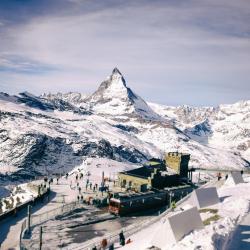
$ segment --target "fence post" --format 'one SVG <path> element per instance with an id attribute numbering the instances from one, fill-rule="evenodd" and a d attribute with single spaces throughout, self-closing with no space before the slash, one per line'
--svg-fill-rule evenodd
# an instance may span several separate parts
<path id="1" fill-rule="evenodd" d="M 21 226 L 21 231 L 19 237 L 19 250 L 22 250 L 22 237 L 23 231 L 26 225 L 26 219 L 24 219 L 24 221 Z"/>
<path id="2" fill-rule="evenodd" d="M 172 197 L 172 193 L 170 191 L 169 196 L 169 208 L 171 208 Z"/>
<path id="3" fill-rule="evenodd" d="M 42 226 L 40 226 L 39 237 L 39 250 L 43 249 L 42 248 Z"/>
<path id="4" fill-rule="evenodd" d="M 27 225 L 28 223 L 27 228 L 28 226 L 27 230 L 29 234 L 30 233 L 31 219 L 31 205 L 28 205 L 28 206 L 27 218 L 28 216 Z"/>

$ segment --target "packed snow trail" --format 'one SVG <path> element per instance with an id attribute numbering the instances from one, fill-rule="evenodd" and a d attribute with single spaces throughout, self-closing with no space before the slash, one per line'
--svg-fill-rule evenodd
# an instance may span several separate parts
<path id="1" fill-rule="evenodd" d="M 244 250 L 249 250 L 250 248 L 250 213 L 248 213 L 244 218 L 237 228 L 233 235 L 231 242 L 230 240 L 231 244 L 226 248 L 229 250 L 237 250 L 235 249 Z"/>

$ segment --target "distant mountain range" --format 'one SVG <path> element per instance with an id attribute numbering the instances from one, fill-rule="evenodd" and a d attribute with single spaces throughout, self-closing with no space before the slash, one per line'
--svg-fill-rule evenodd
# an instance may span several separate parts
<path id="1" fill-rule="evenodd" d="M 112 72 L 111 76 L 102 83 L 96 92 L 89 96 L 80 93 L 54 94 L 44 94 L 40 96 L 35 96 L 27 92 L 21 93 L 15 96 L 11 96 L 5 93 L 0 93 L 0 174 L 0 178 L 5 178 L 5 173 L 9 171 L 13 179 L 27 178 L 39 174 L 68 171 L 75 166 L 80 165 L 85 157 L 105 157 L 120 161 L 138 163 L 152 157 L 163 157 L 165 152 L 172 151 L 188 152 L 192 155 L 190 165 L 194 167 L 225 168 L 241 168 L 250 166 L 250 101 L 243 101 L 230 105 L 221 105 L 215 108 L 211 107 L 198 108 L 186 106 L 173 107 L 146 102 L 128 87 L 124 78 L 116 67 Z"/>

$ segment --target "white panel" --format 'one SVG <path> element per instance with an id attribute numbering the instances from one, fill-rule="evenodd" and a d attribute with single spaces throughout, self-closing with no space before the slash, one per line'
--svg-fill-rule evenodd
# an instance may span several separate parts
<path id="1" fill-rule="evenodd" d="M 169 223 L 169 221 L 167 218 L 162 221 L 161 222 L 158 228 L 155 233 L 151 242 L 152 245 L 159 248 L 163 248 L 167 246 L 169 246 L 175 243 L 176 243 L 175 237 Z"/>
<path id="2" fill-rule="evenodd" d="M 207 188 L 202 188 L 194 190 L 193 195 L 196 196 L 197 203 L 192 205 L 196 206 L 199 208 L 207 207 L 215 204 L 219 203 L 219 199 L 217 191 L 218 190 L 214 187 L 211 187 Z"/>
<path id="3" fill-rule="evenodd" d="M 235 184 L 244 183 L 243 177 L 242 176 L 240 172 L 232 172 L 231 174 L 233 181 Z"/>
<path id="4" fill-rule="evenodd" d="M 192 208 L 184 211 L 168 218 L 171 228 L 175 237 L 175 240 L 178 241 L 184 237 L 185 235 L 190 233 L 191 231 L 196 230 L 203 229 L 204 227 L 199 213 L 197 207 Z"/>

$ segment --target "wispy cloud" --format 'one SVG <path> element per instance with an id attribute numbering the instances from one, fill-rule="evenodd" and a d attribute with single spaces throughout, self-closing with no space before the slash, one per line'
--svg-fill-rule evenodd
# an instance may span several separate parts
<path id="1" fill-rule="evenodd" d="M 25 58 L 20 57 L 15 55 L 9 55 L 7 56 L 1 56 L 0 59 L 0 72 L 20 73 L 27 74 L 39 74 L 47 73 L 51 71 L 57 71 L 56 67 L 49 66 L 47 63 L 47 65 L 43 65 L 42 63 L 36 61 L 28 60 Z"/>
<path id="2" fill-rule="evenodd" d="M 147 99 L 171 104 L 182 103 L 201 104 L 196 95 L 206 104 L 216 104 L 223 101 L 229 102 L 247 98 L 246 92 L 250 93 L 249 82 L 250 78 L 249 74 L 250 68 L 249 54 L 250 50 L 250 4 L 245 1 L 217 1 L 213 0 L 205 1 L 111 1 L 66 0 L 62 1 L 47 1 L 47 5 L 37 5 L 32 0 L 34 12 L 30 7 L 24 8 L 25 17 L 10 21 L 7 27 L 0 29 L 1 44 L 0 49 L 0 64 L 3 68 L 0 72 L 5 82 L 9 81 L 12 90 L 20 88 L 21 84 L 25 82 L 34 93 L 41 91 L 79 90 L 88 93 L 94 90 L 103 78 L 117 65 L 124 73 L 130 86 Z M 37 87 L 36 81 L 43 85 L 43 89 Z M 230 94 L 225 93 L 227 88 L 232 90 Z M 5 85 L 5 91 L 11 90 Z M 12 56 L 6 58 L 6 54 Z M 33 76 L 29 77 L 32 72 Z"/>

